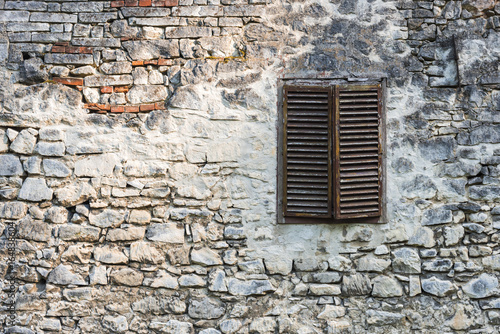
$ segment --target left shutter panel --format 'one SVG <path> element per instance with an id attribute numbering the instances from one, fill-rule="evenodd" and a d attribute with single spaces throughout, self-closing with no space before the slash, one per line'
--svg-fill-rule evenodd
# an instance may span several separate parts
<path id="1" fill-rule="evenodd" d="M 283 203 L 285 216 L 324 218 L 331 218 L 333 205 L 332 176 L 332 115 L 333 93 L 331 89 L 320 87 L 298 87 L 284 86 L 284 143 L 283 160 L 284 190 Z"/>

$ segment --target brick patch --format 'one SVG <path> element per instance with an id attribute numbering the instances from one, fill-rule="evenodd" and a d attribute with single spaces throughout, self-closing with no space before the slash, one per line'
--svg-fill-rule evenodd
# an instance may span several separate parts
<path id="1" fill-rule="evenodd" d="M 171 7 L 178 6 L 178 0 L 120 0 L 118 1 L 111 1 L 110 5 L 111 5 L 112 8 L 129 7 Z"/>
<path id="2" fill-rule="evenodd" d="M 121 113 L 125 112 L 130 113 L 149 112 L 155 110 L 164 110 L 166 109 L 163 102 L 159 103 L 155 103 L 138 105 L 134 106 L 120 105 L 113 105 L 94 103 L 88 103 L 84 105 L 84 109 L 85 108 L 92 112 L 103 113 L 109 112 L 114 113 Z"/>
<path id="3" fill-rule="evenodd" d="M 83 86 L 83 79 L 81 78 L 62 77 L 61 77 L 53 77 L 52 80 L 59 83 L 66 85 L 73 86 Z"/>
<path id="4" fill-rule="evenodd" d="M 92 54 L 93 52 L 92 48 L 86 47 L 63 46 L 60 45 L 56 45 L 52 46 L 51 51 L 53 53 L 61 53 L 80 54 Z"/>

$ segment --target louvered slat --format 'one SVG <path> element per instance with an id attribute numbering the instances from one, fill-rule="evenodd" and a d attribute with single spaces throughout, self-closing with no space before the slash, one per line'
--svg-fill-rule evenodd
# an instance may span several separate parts
<path id="1" fill-rule="evenodd" d="M 287 86 L 284 90 L 284 147 L 283 158 L 284 190 L 283 203 L 285 216 L 320 218 L 331 218 L 333 213 L 332 168 L 332 116 L 331 112 L 333 100 L 332 99 L 333 93 L 331 89 L 318 87 L 293 87 Z M 373 117 L 371 114 L 366 117 Z"/>
<path id="2" fill-rule="evenodd" d="M 336 126 L 335 141 L 335 218 L 340 219 L 345 219 L 369 217 L 377 217 L 381 215 L 381 127 L 380 123 L 381 93 L 379 84 L 370 86 L 342 86 L 336 88 L 336 99 L 335 122 Z"/>

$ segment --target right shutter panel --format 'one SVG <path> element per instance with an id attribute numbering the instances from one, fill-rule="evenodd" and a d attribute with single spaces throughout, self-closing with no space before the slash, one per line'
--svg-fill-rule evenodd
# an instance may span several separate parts
<path id="1" fill-rule="evenodd" d="M 283 203 L 285 216 L 320 218 L 331 218 L 333 211 L 332 177 L 333 173 L 332 158 L 332 116 L 330 111 L 333 104 L 332 97 L 333 93 L 330 88 L 310 87 L 296 87 L 284 86 L 284 145 L 283 160 L 284 190 Z"/>
<path id="2" fill-rule="evenodd" d="M 337 219 L 345 219 L 381 216 L 381 181 L 382 173 L 381 168 L 382 164 L 381 135 L 381 89 L 379 84 L 369 86 L 344 86 L 336 88 L 336 101 L 335 120 L 336 124 L 335 145 L 336 149 L 335 166 L 336 171 L 335 190 L 335 215 Z"/>

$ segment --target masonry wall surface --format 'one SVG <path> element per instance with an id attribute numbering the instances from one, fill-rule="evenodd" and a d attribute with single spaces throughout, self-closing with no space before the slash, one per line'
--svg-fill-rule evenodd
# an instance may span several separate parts
<path id="1" fill-rule="evenodd" d="M 428 1 L 353 0 L 283 1 L 274 0 L 0 1 L 0 273 L 3 299 L 0 316 L 4 333 L 240 333 L 496 333 L 500 331 L 500 144 L 500 4 L 494 0 Z M 362 83 L 367 79 L 384 82 L 386 130 L 385 169 L 386 192 L 384 224 L 277 224 L 277 199 L 279 95 L 282 85 L 295 78 L 328 82 L 332 80 Z M 6 280 L 10 272 L 18 280 L 15 326 L 5 326 L 7 315 Z M 11 271 L 7 266 L 6 227 L 12 221 L 17 226 L 16 261 Z"/>

